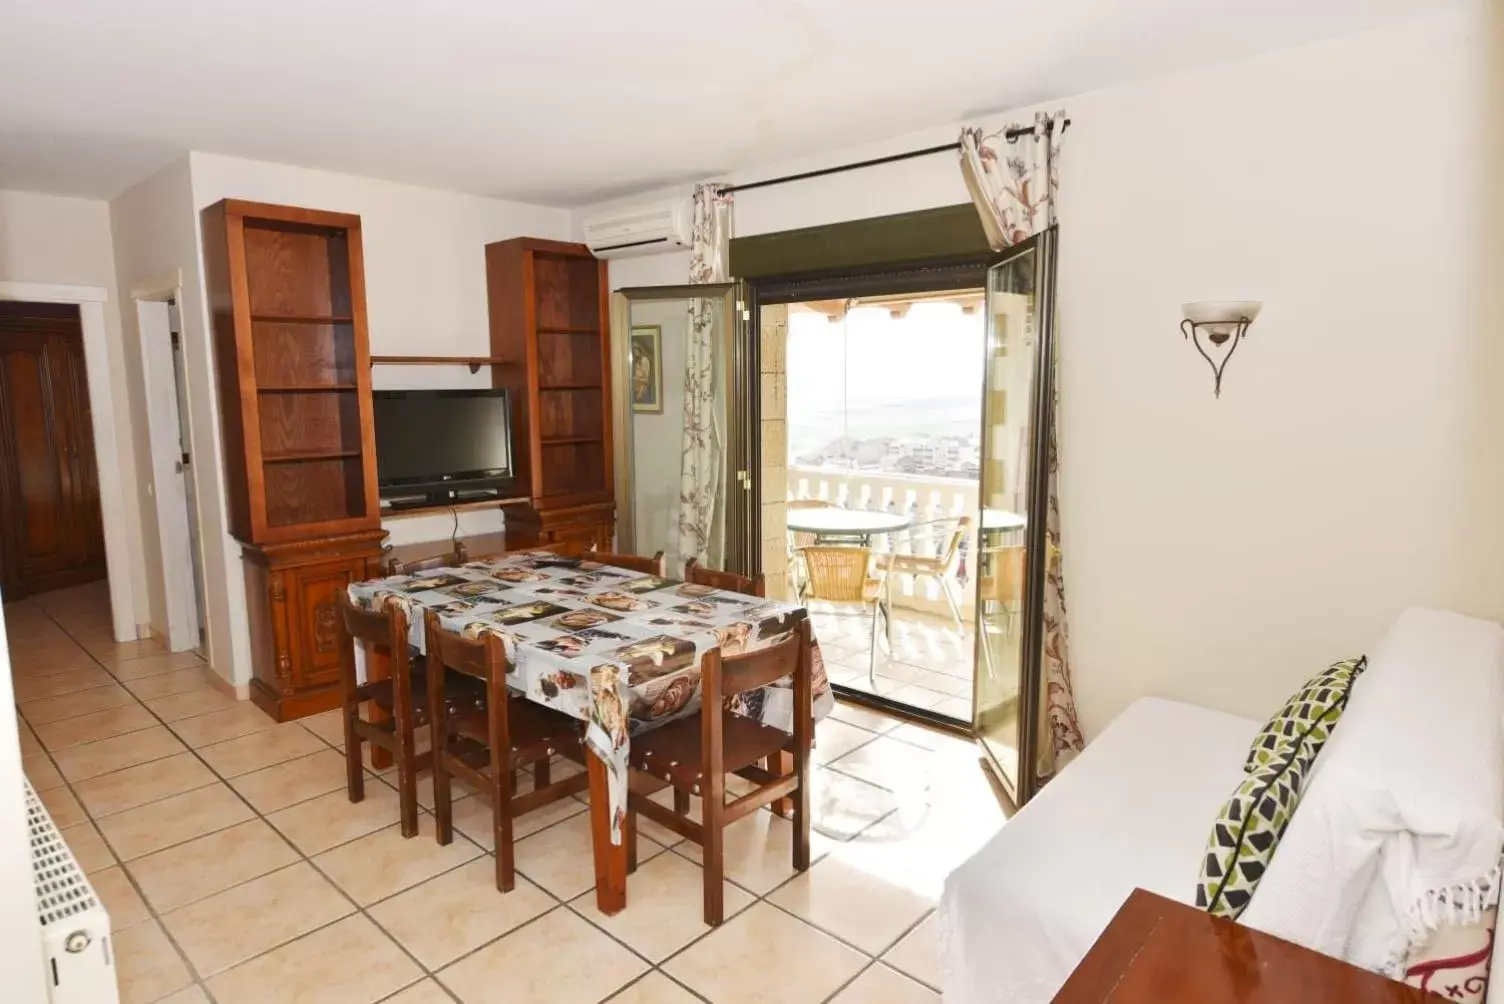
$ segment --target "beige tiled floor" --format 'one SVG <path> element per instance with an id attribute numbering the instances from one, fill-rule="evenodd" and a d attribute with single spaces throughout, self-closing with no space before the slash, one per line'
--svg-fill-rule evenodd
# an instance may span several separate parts
<path id="1" fill-rule="evenodd" d="M 939 967 L 934 907 L 944 876 L 1004 822 L 970 744 L 844 704 L 817 728 L 812 868 L 800 875 L 790 865 L 790 825 L 764 811 L 727 831 L 726 922 L 713 932 L 702 924 L 699 848 L 664 830 L 644 824 L 626 912 L 609 919 L 596 912 L 585 797 L 559 802 L 517 821 L 517 888 L 505 897 L 494 890 L 489 808 L 472 794 L 457 800 L 455 843 L 439 848 L 426 810 L 415 841 L 400 838 L 395 792 L 384 776 L 367 773 L 365 802 L 348 803 L 336 715 L 277 725 L 252 706 L 227 700 L 192 656 L 169 655 L 151 643 L 111 644 L 103 583 L 6 606 L 26 768 L 111 914 L 124 1004 L 439 1003 L 755 1004 L 920 1004 L 938 1001 Z M 935 682 L 912 673 L 939 672 L 914 665 L 902 686 Z M 831 628 L 827 653 L 842 653 L 842 634 Z"/>

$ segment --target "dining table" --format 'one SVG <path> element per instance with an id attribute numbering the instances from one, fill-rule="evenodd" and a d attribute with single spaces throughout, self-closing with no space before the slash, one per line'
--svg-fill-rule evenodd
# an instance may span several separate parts
<path id="1" fill-rule="evenodd" d="M 354 604 L 376 611 L 395 603 L 408 613 L 411 649 L 425 652 L 424 613 L 434 611 L 443 627 L 475 637 L 491 633 L 501 639 L 508 661 L 508 688 L 528 699 L 581 721 L 588 777 L 598 909 L 610 915 L 625 908 L 627 863 L 624 836 L 631 737 L 698 711 L 702 657 L 716 647 L 725 655 L 756 651 L 784 641 L 808 615 L 801 605 L 712 588 L 540 549 L 499 555 L 453 567 L 350 583 L 347 593 Z M 792 733 L 793 683 L 784 680 L 734 698 L 729 709 Z M 835 705 L 817 640 L 812 640 L 811 660 L 815 719 L 826 717 Z M 378 679 L 383 667 L 358 652 L 356 672 Z"/>
<path id="2" fill-rule="evenodd" d="M 819 544 L 840 543 L 868 546 L 873 536 L 897 532 L 907 529 L 914 523 L 915 517 L 902 513 L 877 510 L 859 510 L 828 506 L 788 509 L 786 517 L 787 530 L 812 533 Z"/>

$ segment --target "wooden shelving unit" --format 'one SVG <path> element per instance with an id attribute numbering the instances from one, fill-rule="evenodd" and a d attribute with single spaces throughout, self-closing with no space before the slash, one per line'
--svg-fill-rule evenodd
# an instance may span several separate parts
<path id="1" fill-rule="evenodd" d="M 374 570 L 382 536 L 378 501 L 359 216 L 225 199 L 202 213 L 205 268 L 213 319 L 231 532 L 243 543 L 253 650 L 253 699 L 280 720 L 334 707 L 339 699 L 338 591 Z"/>
<path id="2" fill-rule="evenodd" d="M 531 521 L 543 543 L 585 539 L 609 549 L 614 536 L 615 513 L 611 437 L 609 315 L 606 267 L 582 245 L 526 238 L 487 245 L 486 254 L 492 354 L 521 362 L 519 366 L 493 370 L 495 385 L 512 389 L 514 438 L 519 486 L 525 486 L 531 500 L 530 511 L 509 513 L 508 527 Z"/>

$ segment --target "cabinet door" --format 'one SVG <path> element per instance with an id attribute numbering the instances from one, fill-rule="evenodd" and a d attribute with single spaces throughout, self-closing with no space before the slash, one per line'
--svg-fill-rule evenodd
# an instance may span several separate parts
<path id="1" fill-rule="evenodd" d="M 366 562 L 364 558 L 290 568 L 281 573 L 286 579 L 291 656 L 291 677 L 294 692 L 339 684 L 340 671 L 339 592 L 366 575 Z"/>

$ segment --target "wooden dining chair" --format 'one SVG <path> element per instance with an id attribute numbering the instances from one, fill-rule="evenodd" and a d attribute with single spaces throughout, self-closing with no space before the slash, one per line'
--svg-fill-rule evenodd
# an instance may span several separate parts
<path id="1" fill-rule="evenodd" d="M 589 552 L 582 556 L 586 559 L 607 565 L 633 570 L 660 577 L 666 577 L 666 567 L 664 552 L 660 550 L 652 558 L 608 552 Z"/>
<path id="2" fill-rule="evenodd" d="M 354 803 L 364 799 L 364 767 L 361 747 L 366 742 L 391 754 L 397 766 L 400 819 L 403 837 L 413 837 L 418 833 L 417 772 L 430 764 L 431 752 L 417 753 L 414 730 L 429 722 L 430 695 L 422 673 L 413 671 L 409 651 L 409 623 L 406 611 L 396 604 L 388 604 L 383 612 L 375 612 L 356 606 L 342 589 L 338 596 L 341 636 L 341 687 L 348 797 Z M 454 709 L 483 706 L 484 687 L 457 680 L 444 690 L 445 704 Z M 388 678 L 358 683 L 355 662 L 355 644 L 365 645 L 368 661 L 373 657 L 387 659 L 389 672 Z M 371 702 L 382 712 L 368 721 L 360 717 L 361 704 Z"/>
<path id="3" fill-rule="evenodd" d="M 432 759 L 437 843 L 447 846 L 453 838 L 451 777 L 457 777 L 484 795 L 491 802 L 495 843 L 495 877 L 498 890 L 506 893 L 515 887 L 513 820 L 526 812 L 585 790 L 589 776 L 582 771 L 560 781 L 551 781 L 550 760 L 556 753 L 584 765 L 580 724 L 568 716 L 511 693 L 505 681 L 510 667 L 500 638 L 491 632 L 476 640 L 442 628 L 434 611 L 425 614 L 427 679 L 431 703 L 437 710 L 432 719 Z M 484 707 L 453 713 L 439 698 L 440 689 L 455 676 L 482 686 L 486 697 Z M 530 767 L 533 773 L 533 789 L 522 796 L 515 794 L 515 772 Z"/>
<path id="4" fill-rule="evenodd" d="M 686 563 L 684 571 L 684 582 L 759 597 L 765 597 L 765 581 L 761 573 L 753 578 L 729 572 L 711 569 L 699 564 L 696 558 L 690 558 Z"/>
<path id="5" fill-rule="evenodd" d="M 447 552 L 410 560 L 402 560 L 395 556 L 389 556 L 383 564 L 382 573 L 389 576 L 412 574 L 463 564 L 462 556 L 457 552 Z"/>
<path id="6" fill-rule="evenodd" d="M 722 658 L 719 647 L 708 652 L 701 659 L 701 712 L 632 737 L 628 759 L 633 770 L 670 784 L 678 792 L 701 796 L 700 823 L 629 790 L 627 832 L 629 869 L 635 866 L 635 815 L 639 813 L 702 846 L 705 923 L 715 927 L 723 921 L 723 829 L 753 812 L 787 797 L 793 801 L 793 868 L 802 872 L 810 865 L 810 756 L 813 734 L 810 623 L 805 617 L 787 640 L 766 649 Z M 793 684 L 793 735 L 728 710 L 726 702 L 731 698 L 790 676 Z M 729 773 L 754 782 L 755 789 L 727 804 L 725 800 L 725 776 Z M 771 772 L 764 764 L 790 764 L 788 773 Z"/>

